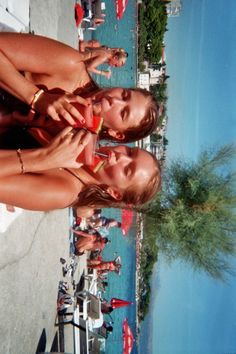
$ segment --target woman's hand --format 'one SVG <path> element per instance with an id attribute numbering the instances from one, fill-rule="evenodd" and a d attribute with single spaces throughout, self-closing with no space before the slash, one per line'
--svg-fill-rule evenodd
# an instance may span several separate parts
<path id="1" fill-rule="evenodd" d="M 43 148 L 44 152 L 44 169 L 63 168 L 80 168 L 83 164 L 77 161 L 78 157 L 90 141 L 92 138 L 92 134 L 83 130 L 76 132 L 70 127 L 66 127 L 59 135 L 57 135 L 47 147 Z"/>
<path id="2" fill-rule="evenodd" d="M 112 73 L 109 69 L 108 71 L 102 71 L 104 72 L 104 76 L 108 79 L 110 79 L 112 75 Z"/>
<path id="3" fill-rule="evenodd" d="M 57 121 L 61 121 L 63 119 L 69 123 L 69 125 L 74 126 L 79 121 L 83 126 L 85 123 L 85 119 L 80 113 L 70 102 L 75 102 L 80 104 L 86 107 L 90 104 L 89 101 L 77 95 L 67 93 L 63 94 L 59 94 L 44 92 L 40 96 L 37 100 L 34 105 L 35 110 L 42 114 L 50 116 L 53 120 Z"/>

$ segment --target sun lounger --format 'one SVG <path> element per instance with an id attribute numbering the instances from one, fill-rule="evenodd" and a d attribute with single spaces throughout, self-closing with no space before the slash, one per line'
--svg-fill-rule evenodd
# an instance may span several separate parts
<path id="1" fill-rule="evenodd" d="M 97 270 L 95 269 L 93 269 L 91 273 L 88 273 L 88 274 L 84 276 L 84 278 L 86 281 L 85 289 L 90 293 L 94 295 L 97 295 L 98 289 L 98 279 Z"/>
<path id="2" fill-rule="evenodd" d="M 89 352 L 89 336 L 88 323 L 87 321 L 82 319 L 79 315 L 79 311 L 75 310 L 73 318 L 74 323 L 84 328 L 84 331 L 80 329 L 74 325 L 73 331 L 74 335 L 74 353 L 77 354 L 88 354 Z"/>
<path id="3" fill-rule="evenodd" d="M 77 354 L 77 353 L 84 354 L 99 354 L 101 349 L 102 343 L 103 345 L 105 339 L 101 337 L 97 334 L 90 331 L 88 321 L 85 321 L 78 317 L 78 314 L 75 310 L 74 317 L 74 353 Z M 78 323 L 81 328 L 84 328 L 84 330 L 79 329 L 76 325 Z"/>
<path id="4" fill-rule="evenodd" d="M 91 332 L 95 328 L 100 328 L 102 325 L 104 320 L 103 315 L 101 311 L 101 299 L 98 297 L 86 291 L 82 291 L 74 295 L 78 298 L 79 301 L 78 312 L 81 317 L 85 320 L 88 320 L 88 327 Z"/>

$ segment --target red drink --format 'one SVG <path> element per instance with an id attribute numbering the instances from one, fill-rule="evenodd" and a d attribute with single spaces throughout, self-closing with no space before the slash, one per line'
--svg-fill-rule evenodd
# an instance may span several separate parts
<path id="1" fill-rule="evenodd" d="M 97 135 L 101 129 L 103 121 L 103 118 L 98 116 L 93 115 L 92 105 L 84 106 L 78 103 L 72 103 L 75 108 L 79 111 L 85 120 L 85 124 L 84 125 L 79 122 L 73 127 L 76 129 L 81 128 L 86 129 L 91 132 L 94 133 L 90 141 L 86 146 L 82 152 L 78 157 L 77 161 L 82 163 L 90 168 L 93 172 L 97 172 L 100 167 L 104 164 L 105 159 L 98 156 L 95 156 L 95 152 L 97 143 Z"/>
<path id="2" fill-rule="evenodd" d="M 98 134 L 102 126 L 103 118 L 93 115 L 92 105 L 84 106 L 78 103 L 73 103 L 74 107 L 79 110 L 85 120 L 85 124 L 78 122 L 74 127 L 76 130 L 83 129 L 87 130 L 93 133 L 90 140 L 83 150 L 78 156 L 77 161 L 88 167 L 91 171 L 96 172 L 104 165 L 106 158 L 105 156 L 101 156 L 95 155 L 96 148 L 97 142 Z M 43 146 L 47 145 L 51 141 L 52 137 L 46 130 L 39 128 L 33 127 L 29 129 L 30 134 Z"/>
<path id="3" fill-rule="evenodd" d="M 83 128 L 87 129 L 91 132 L 97 134 L 100 132 L 103 122 L 103 118 L 95 115 L 93 113 L 92 105 L 86 106 L 84 106 L 78 103 L 72 103 L 75 108 L 79 111 L 85 120 L 85 124 L 79 123 L 78 121 L 74 127 L 75 129 L 79 128 Z"/>

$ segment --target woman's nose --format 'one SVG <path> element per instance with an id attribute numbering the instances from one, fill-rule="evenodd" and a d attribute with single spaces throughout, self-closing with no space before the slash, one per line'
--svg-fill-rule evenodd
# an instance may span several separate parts
<path id="1" fill-rule="evenodd" d="M 124 100 L 122 98 L 118 97 L 112 97 L 112 101 L 111 99 L 113 105 L 114 104 L 121 104 L 119 105 L 125 104 Z"/>
<path id="2" fill-rule="evenodd" d="M 118 156 L 118 161 L 124 162 L 127 163 L 131 162 L 132 158 L 126 154 L 124 153 L 119 153 Z"/>

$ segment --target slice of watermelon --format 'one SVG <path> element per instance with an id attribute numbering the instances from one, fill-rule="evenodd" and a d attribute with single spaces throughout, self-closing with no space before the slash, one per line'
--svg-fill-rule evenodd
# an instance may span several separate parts
<path id="1" fill-rule="evenodd" d="M 79 122 L 77 122 L 74 126 L 74 128 L 87 128 L 90 132 L 98 134 L 100 131 L 102 127 L 103 122 L 103 118 L 95 115 L 93 115 L 93 112 L 92 105 L 86 106 L 84 106 L 78 103 L 72 103 L 75 108 L 79 111 L 85 120 L 85 124 L 84 125 Z"/>

